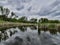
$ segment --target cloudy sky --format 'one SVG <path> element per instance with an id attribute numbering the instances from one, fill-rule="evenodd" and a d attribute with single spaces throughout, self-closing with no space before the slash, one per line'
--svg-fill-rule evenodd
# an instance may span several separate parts
<path id="1" fill-rule="evenodd" d="M 58 0 L 0 0 L 0 6 L 3 6 L 10 9 L 12 11 L 16 13 L 16 15 L 21 16 L 25 16 L 29 18 L 34 18 L 32 17 L 38 18 L 42 18 L 42 17 L 50 19 L 60 19 L 60 1 Z"/>

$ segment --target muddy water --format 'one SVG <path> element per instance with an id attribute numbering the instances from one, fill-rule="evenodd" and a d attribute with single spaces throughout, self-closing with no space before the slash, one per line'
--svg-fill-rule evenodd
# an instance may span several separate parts
<path id="1" fill-rule="evenodd" d="M 28 26 L 22 26 L 18 27 L 7 29 L 0 31 L 0 45 L 60 45 L 60 33 L 59 32 L 53 33 L 55 32 L 51 32 L 48 30 L 49 31 L 44 31 L 43 29 L 43 31 L 38 29 L 36 25 L 36 27 L 34 26 L 26 27 Z"/>

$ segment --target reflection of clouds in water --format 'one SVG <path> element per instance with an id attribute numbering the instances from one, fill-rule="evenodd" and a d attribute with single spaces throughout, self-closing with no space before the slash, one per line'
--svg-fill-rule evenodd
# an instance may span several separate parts
<path id="1" fill-rule="evenodd" d="M 18 28 L 12 28 L 7 31 L 8 33 L 9 30 L 13 32 L 15 31 L 13 30 L 18 30 L 18 32 L 13 35 L 8 39 L 6 41 L 2 42 L 1 43 L 0 45 L 60 45 L 60 34 L 59 33 L 55 34 L 50 34 L 50 32 L 48 31 L 39 31 L 42 33 L 38 34 L 38 30 L 32 30 L 31 28 L 27 27 L 27 29 L 23 32 Z"/>
<path id="2" fill-rule="evenodd" d="M 5 40 L 7 41 L 3 44 L 10 45 L 18 45 L 16 44 L 21 45 L 51 45 L 58 44 L 59 41 L 58 41 L 56 37 L 55 37 L 49 33 L 47 32 L 42 32 L 39 36 L 37 30 L 34 31 L 25 32 L 21 32 L 17 33 L 10 38 L 11 39 Z M 20 42 L 21 42 L 21 43 L 20 44 Z"/>

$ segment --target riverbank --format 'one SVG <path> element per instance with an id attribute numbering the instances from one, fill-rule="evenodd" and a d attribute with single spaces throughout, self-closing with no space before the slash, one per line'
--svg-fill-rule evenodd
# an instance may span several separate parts
<path id="1" fill-rule="evenodd" d="M 41 24 L 33 23 L 24 23 L 12 22 L 3 22 L 1 23 L 0 21 L 0 28 L 8 28 L 21 26 L 38 26 L 38 29 L 43 30 L 60 30 L 60 23 L 39 23 Z"/>
<path id="2" fill-rule="evenodd" d="M 20 26 L 25 26 L 23 25 L 27 26 L 31 26 L 32 25 L 37 26 L 37 24 L 33 23 L 23 23 L 11 22 L 4 22 L 0 23 L 0 28 L 5 27 L 13 27 L 17 26 L 15 27 Z"/>
<path id="3" fill-rule="evenodd" d="M 60 23 L 40 23 L 38 26 L 39 29 L 42 30 L 55 30 L 59 31 L 60 29 Z"/>

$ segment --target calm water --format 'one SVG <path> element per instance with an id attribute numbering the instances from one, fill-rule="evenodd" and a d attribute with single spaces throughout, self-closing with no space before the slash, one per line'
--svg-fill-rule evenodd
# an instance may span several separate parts
<path id="1" fill-rule="evenodd" d="M 17 27 L 6 29 L 2 29 L 0 32 L 0 45 L 60 45 L 60 33 L 56 31 L 52 30 L 53 31 L 45 30 L 41 30 L 37 28 L 39 27 L 35 26 L 19 26 L 21 27 Z"/>

